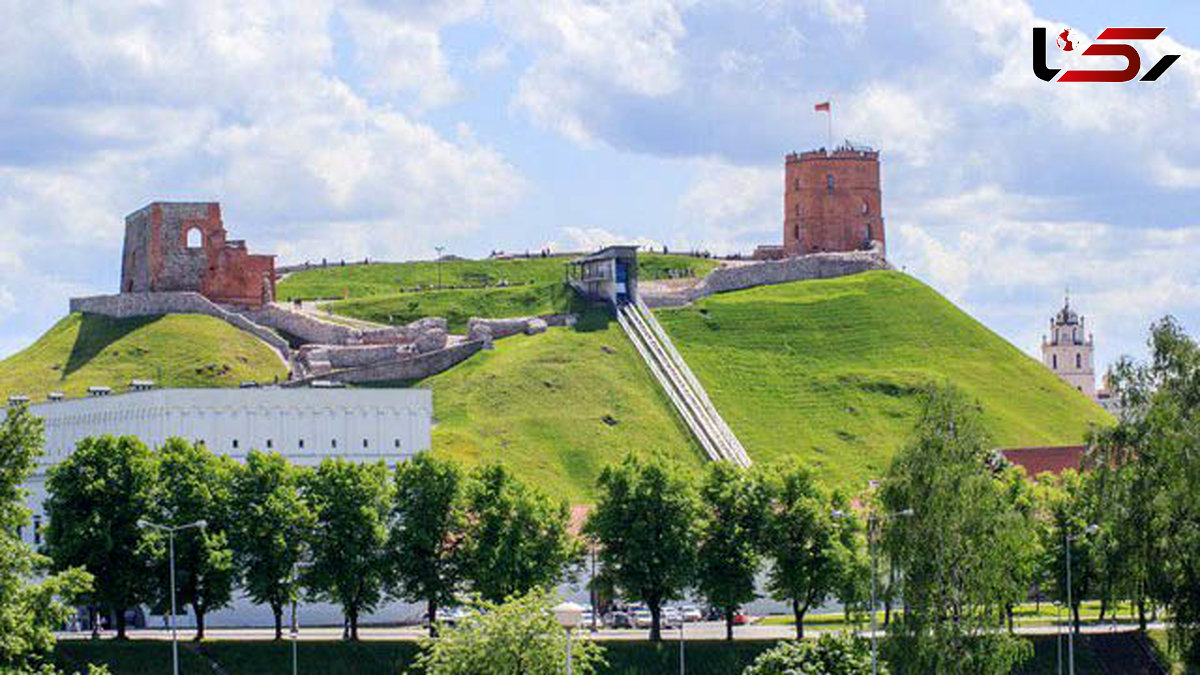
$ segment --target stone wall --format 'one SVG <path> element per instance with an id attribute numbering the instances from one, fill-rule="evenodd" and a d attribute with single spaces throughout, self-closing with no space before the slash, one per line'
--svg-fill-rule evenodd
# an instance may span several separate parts
<path id="1" fill-rule="evenodd" d="M 347 383 L 412 380 L 425 378 L 447 370 L 483 349 L 483 341 L 467 341 L 443 349 L 409 358 L 332 372 L 304 380 L 289 382 L 286 386 L 302 386 L 314 379 L 328 380 Z"/>
<path id="2" fill-rule="evenodd" d="M 229 311 L 215 304 L 197 292 L 162 292 L 158 293 L 125 293 L 117 295 L 95 296 L 70 299 L 70 311 L 102 315 L 120 319 L 135 317 L 171 314 L 196 314 L 212 316 L 223 320 L 238 328 L 254 335 L 278 351 L 286 361 L 291 357 L 288 343 L 276 333 L 238 313 Z"/>
<path id="3" fill-rule="evenodd" d="M 823 253 L 735 266 L 731 265 L 715 269 L 698 283 L 691 287 L 666 291 L 652 291 L 643 287 L 642 298 L 649 307 L 678 306 L 713 294 L 761 286 L 805 280 L 840 277 L 867 271 L 888 269 L 888 264 L 877 247 L 869 251 L 842 253 Z"/>
<path id="4" fill-rule="evenodd" d="M 577 318 L 574 314 L 548 314 L 536 316 L 508 318 L 489 318 L 473 317 L 468 322 L 468 339 L 485 339 L 485 335 L 493 340 L 521 333 L 532 334 L 543 332 L 547 326 L 572 326 Z"/>
<path id="5" fill-rule="evenodd" d="M 267 326 L 294 336 L 307 343 L 341 345 L 361 343 L 362 331 L 344 325 L 318 319 L 306 314 L 283 309 L 276 305 L 266 305 L 260 309 L 245 311 L 246 316 L 257 323 Z"/>

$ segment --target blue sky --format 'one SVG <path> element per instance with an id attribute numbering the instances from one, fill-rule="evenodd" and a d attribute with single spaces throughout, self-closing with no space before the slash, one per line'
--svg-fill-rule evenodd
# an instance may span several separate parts
<path id="1" fill-rule="evenodd" d="M 65 313 L 70 295 L 116 292 L 124 215 L 156 199 L 220 200 L 230 234 L 286 263 L 323 258 L 428 258 L 438 244 L 459 255 L 480 256 L 497 249 L 585 248 L 620 239 L 741 252 L 781 239 L 782 156 L 825 143 L 824 117 L 811 112 L 815 101 L 833 100 L 835 137 L 873 144 L 883 151 L 884 209 L 892 261 L 935 287 L 1025 351 L 1032 353 L 1069 284 L 1074 304 L 1094 324 L 1100 368 L 1121 353 L 1140 354 L 1149 322 L 1168 312 L 1200 330 L 1200 135 L 1200 15 L 1191 3 L 1021 2 L 1017 1 L 877 2 L 858 0 L 399 1 L 293 2 L 214 0 L 205 3 L 0 1 L 0 263 L 0 357 L 22 349 Z M 1167 26 L 1165 35 L 1141 47 L 1144 69 L 1165 52 L 1183 56 L 1157 83 L 1051 84 L 1035 79 L 1029 67 L 1030 28 L 1070 29 L 1085 43 L 1107 25 Z M 1073 57 L 1050 47 L 1051 62 L 1069 68 Z"/>

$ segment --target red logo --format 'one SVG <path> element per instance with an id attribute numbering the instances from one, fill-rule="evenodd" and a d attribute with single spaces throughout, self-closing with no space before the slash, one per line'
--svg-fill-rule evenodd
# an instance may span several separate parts
<path id="1" fill-rule="evenodd" d="M 1141 70 L 1140 54 L 1133 45 L 1122 43 L 1091 44 L 1081 52 L 1081 56 L 1119 56 L 1125 59 L 1126 67 L 1121 70 L 1066 70 L 1056 81 L 1061 82 L 1127 82 L 1133 80 Z M 1042 27 L 1033 27 L 1033 70 L 1035 75 L 1046 82 L 1054 81 L 1061 69 L 1047 67 L 1046 56 L 1046 29 Z M 1096 40 L 1123 41 L 1152 40 L 1164 32 L 1166 28 L 1115 28 L 1109 27 L 1100 33 Z M 1167 54 L 1160 59 L 1139 80 L 1145 82 L 1155 81 L 1179 58 L 1179 54 Z M 1070 39 L 1068 28 L 1057 36 L 1057 44 L 1061 51 L 1074 51 L 1077 41 Z"/>

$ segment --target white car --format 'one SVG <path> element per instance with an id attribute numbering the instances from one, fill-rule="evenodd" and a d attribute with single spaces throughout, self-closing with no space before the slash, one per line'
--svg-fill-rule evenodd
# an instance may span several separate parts
<path id="1" fill-rule="evenodd" d="M 652 625 L 652 613 L 648 610 L 638 610 L 633 613 L 633 623 L 636 628 L 650 628 Z"/>
<path id="2" fill-rule="evenodd" d="M 697 622 L 703 620 L 703 614 L 699 608 L 695 606 L 682 606 L 680 611 L 685 622 Z"/>

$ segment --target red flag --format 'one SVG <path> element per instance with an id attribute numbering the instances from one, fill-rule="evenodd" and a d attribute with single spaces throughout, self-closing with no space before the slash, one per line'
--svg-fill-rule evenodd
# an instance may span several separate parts
<path id="1" fill-rule="evenodd" d="M 819 103 L 814 106 L 814 112 L 831 112 L 831 106 L 830 102 L 826 101 L 826 102 Z"/>

